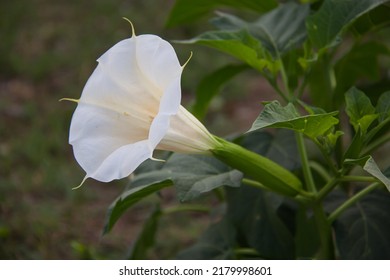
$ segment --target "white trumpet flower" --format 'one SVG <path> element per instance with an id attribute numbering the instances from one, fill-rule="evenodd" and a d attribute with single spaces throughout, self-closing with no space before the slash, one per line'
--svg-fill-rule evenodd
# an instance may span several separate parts
<path id="1" fill-rule="evenodd" d="M 77 161 L 86 172 L 86 178 L 93 178 L 100 181 L 105 182 L 126 177 L 132 173 L 143 161 L 153 157 L 153 150 L 158 149 L 186 153 L 210 153 L 209 150 L 218 145 L 217 141 L 199 121 L 181 105 L 181 89 L 180 82 L 183 69 L 171 44 L 155 35 L 144 35 L 136 36 L 133 29 L 132 37 L 119 42 L 105 53 L 98 60 L 98 65 L 87 82 L 79 100 L 75 100 L 78 104 L 72 118 L 70 130 L 69 142 L 73 147 L 74 155 Z"/>

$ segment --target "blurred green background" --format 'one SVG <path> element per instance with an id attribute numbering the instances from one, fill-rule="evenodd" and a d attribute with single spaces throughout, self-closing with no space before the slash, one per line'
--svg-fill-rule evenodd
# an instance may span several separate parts
<path id="1" fill-rule="evenodd" d="M 72 150 L 68 142 L 68 130 L 75 104 L 57 101 L 62 97 L 78 98 L 86 81 L 96 65 L 96 59 L 118 41 L 131 35 L 130 25 L 121 18 L 126 17 L 133 21 L 137 34 L 152 33 L 167 39 L 187 39 L 208 28 L 206 21 L 191 26 L 166 29 L 164 24 L 174 1 L 141 0 L 117 0 L 113 1 L 101 0 L 82 1 L 68 0 L 19 0 L 0 2 L 0 221 L 0 259 L 75 259 L 86 258 L 109 259 L 124 258 L 132 242 L 136 237 L 155 197 L 137 206 L 121 220 L 111 233 L 105 236 L 101 235 L 107 207 L 123 190 L 127 180 L 102 184 L 89 179 L 80 190 L 71 190 L 82 181 L 84 173 L 73 158 Z M 189 218 L 183 214 L 177 214 L 163 219 L 164 228 L 159 233 L 156 249 L 151 253 L 150 258 L 170 258 L 180 248 L 191 243 L 208 224 L 208 216 L 196 215 Z M 195 54 L 183 76 L 184 104 L 192 100 L 197 81 L 206 73 L 224 62 L 226 57 L 215 57 L 215 53 L 195 46 L 175 45 L 180 61 L 185 62 L 192 50 Z M 231 82 L 225 96 L 238 106 L 227 106 L 212 118 L 210 125 L 212 131 L 218 133 L 228 133 L 245 123 L 247 129 L 258 110 L 257 105 L 249 101 L 243 101 L 230 93 L 240 88 L 239 84 Z M 172 193 L 166 193 L 164 199 L 167 204 L 177 202 Z M 217 100 L 214 104 L 215 112 L 222 108 L 221 103 Z M 235 121 L 226 126 L 226 119 L 229 115 Z M 251 88 L 249 76 L 246 83 Z"/>

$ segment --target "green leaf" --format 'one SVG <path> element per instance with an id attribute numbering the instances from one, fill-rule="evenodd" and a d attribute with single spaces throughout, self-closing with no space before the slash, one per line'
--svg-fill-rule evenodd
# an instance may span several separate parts
<path id="1" fill-rule="evenodd" d="M 274 69 L 276 67 L 268 58 L 262 58 L 263 51 L 259 42 L 259 41 L 249 34 L 247 30 L 238 30 L 236 31 L 210 31 L 202 34 L 190 40 L 177 41 L 180 43 L 193 44 L 195 43 L 211 47 L 228 54 L 246 63 L 255 69 L 261 72 L 265 68 Z"/>
<path id="2" fill-rule="evenodd" d="M 360 16 L 368 12 L 374 8 L 387 1 L 388 0 L 325 0 L 319 10 L 314 14 L 308 17 L 306 22 L 308 34 L 311 41 L 314 45 L 320 49 L 324 48 L 328 48 L 337 43 L 340 35 L 344 29 Z"/>
<path id="3" fill-rule="evenodd" d="M 343 157 L 344 161 L 345 159 L 358 158 L 363 148 L 364 140 L 364 136 L 361 132 L 360 134 L 360 128 L 355 134 Z"/>
<path id="4" fill-rule="evenodd" d="M 388 91 L 384 93 L 379 97 L 376 108 L 376 112 L 379 116 L 378 119 L 380 123 L 385 121 L 386 119 L 390 118 L 390 91 Z"/>
<path id="5" fill-rule="evenodd" d="M 218 93 L 221 87 L 228 81 L 236 75 L 249 68 L 245 65 L 232 65 L 227 65 L 219 69 L 204 77 L 200 82 L 196 90 L 196 98 L 194 106 L 192 108 L 192 112 L 198 119 L 202 119 L 205 115 L 208 107 L 211 101 Z"/>
<path id="6" fill-rule="evenodd" d="M 230 222 L 226 219 L 222 219 L 221 221 L 215 224 L 211 225 L 194 245 L 178 254 L 177 259 L 194 260 L 226 260 L 235 258 L 233 250 L 235 246 L 236 231 Z"/>
<path id="7" fill-rule="evenodd" d="M 281 208 L 283 202 L 283 198 L 271 192 L 267 192 L 251 187 L 244 186 L 236 189 L 231 188 L 226 190 L 227 194 L 227 202 L 228 208 L 227 213 L 227 217 L 237 229 L 237 234 L 241 237 L 243 245 L 246 244 L 253 248 L 263 257 L 267 259 L 289 259 L 294 258 L 294 240 L 290 230 L 280 216 L 278 212 Z M 292 216 L 285 219 L 291 221 Z M 291 214 L 293 212 L 287 211 Z"/>
<path id="8" fill-rule="evenodd" d="M 367 195 L 354 205 L 349 208 L 337 219 L 333 225 L 335 234 L 336 242 L 341 259 L 390 259 L 390 239 L 387 237 L 390 236 L 390 220 L 388 216 L 390 212 L 390 194 L 380 191 L 375 191 Z M 347 198 L 344 194 L 343 201 Z"/>
<path id="9" fill-rule="evenodd" d="M 154 246 L 155 242 L 156 232 L 157 234 L 158 223 L 162 213 L 158 205 L 155 209 L 144 223 L 142 229 L 133 245 L 128 259 L 137 260 L 143 260 L 147 259 L 147 253 L 148 249 Z"/>
<path id="10" fill-rule="evenodd" d="M 357 159 L 348 159 L 343 163 L 351 165 L 356 164 L 357 164 L 363 167 L 364 170 L 371 175 L 376 178 L 385 185 L 388 190 L 390 191 L 390 179 L 384 175 L 374 160 L 371 156 L 365 156 L 365 157 Z"/>
<path id="11" fill-rule="evenodd" d="M 365 134 L 368 128 L 371 124 L 379 116 L 375 113 L 375 109 L 371 103 L 370 99 L 361 91 L 353 87 L 345 93 L 346 104 L 346 112 L 349 117 L 350 123 L 353 125 L 356 132 L 360 129 L 360 133 Z"/>
<path id="12" fill-rule="evenodd" d="M 251 23 L 246 22 L 239 18 L 229 14 L 219 13 L 219 17 L 213 20 L 213 24 L 222 29 L 236 30 L 247 29 L 251 35 L 260 41 L 263 47 L 269 51 L 276 59 L 281 55 L 305 40 L 306 36 L 305 20 L 309 12 L 309 5 L 301 5 L 291 2 L 288 3 L 279 5 L 279 7 L 265 14 L 255 21 Z"/>
<path id="13" fill-rule="evenodd" d="M 253 124 L 249 132 L 268 127 L 291 129 L 300 132 L 313 139 L 324 134 L 332 128 L 339 121 L 334 116 L 338 114 L 335 112 L 303 116 L 300 116 L 291 102 L 283 108 L 277 100 L 265 105 L 264 110 L 263 110 Z"/>
<path id="14" fill-rule="evenodd" d="M 137 186 L 126 191 L 122 194 L 113 202 L 109 208 L 104 228 L 103 233 L 104 234 L 108 233 L 113 227 L 122 214 L 129 208 L 142 199 L 162 189 L 173 185 L 173 182 L 169 179 L 161 179 L 146 185 Z"/>
<path id="15" fill-rule="evenodd" d="M 212 10 L 220 6 L 233 7 L 231 8 L 241 9 L 252 10 L 256 12 L 261 13 L 271 10 L 277 6 L 277 0 L 261 0 L 263 1 L 243 0 L 239 1 L 233 0 L 212 0 L 214 1 L 206 0 L 176 0 L 174 7 L 173 7 L 166 23 L 167 26 L 170 27 L 175 26 L 194 21 L 202 17 Z"/>
<path id="16" fill-rule="evenodd" d="M 372 81 L 379 80 L 380 78 L 380 70 L 379 61 L 381 55 L 389 55 L 390 53 L 387 46 L 378 42 L 371 41 L 366 43 L 356 45 L 335 64 L 335 76 L 337 81 L 336 94 L 340 96 L 358 81 L 359 79 L 366 78 Z"/>
<path id="17" fill-rule="evenodd" d="M 177 192 L 177 195 L 180 201 L 186 201 L 194 199 L 205 193 L 222 186 L 239 187 L 241 183 L 242 173 L 236 170 L 232 170 L 218 160 L 212 157 L 193 155 L 174 154 L 167 162 L 162 169 L 169 172 Z"/>
<path id="18" fill-rule="evenodd" d="M 375 31 L 383 27 L 387 26 L 390 22 L 390 16 L 389 18 L 390 10 L 390 3 L 385 3 L 385 4 L 377 7 L 371 10 L 360 17 L 354 22 L 353 27 L 353 32 L 362 35 L 367 33 L 371 31 Z"/>

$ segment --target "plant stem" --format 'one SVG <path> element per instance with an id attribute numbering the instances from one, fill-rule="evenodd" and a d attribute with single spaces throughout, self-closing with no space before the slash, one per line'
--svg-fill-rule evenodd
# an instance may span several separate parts
<path id="1" fill-rule="evenodd" d="M 365 148 L 362 153 L 362 156 L 368 155 L 369 154 L 377 148 L 386 143 L 390 141 L 390 134 L 385 134 L 387 135 L 384 135 L 365 147 Z"/>
<path id="2" fill-rule="evenodd" d="M 310 193 L 307 192 L 303 190 L 300 190 L 299 195 L 291 198 L 295 200 L 305 204 L 309 202 L 312 202 L 315 197 Z M 268 191 L 272 191 L 272 189 L 270 189 L 265 186 L 259 182 L 257 181 L 246 178 L 242 178 L 242 183 L 247 185 L 253 187 L 263 190 Z"/>
<path id="3" fill-rule="evenodd" d="M 308 191 L 312 193 L 316 193 L 317 191 L 314 182 L 312 174 L 310 169 L 309 162 L 307 154 L 303 136 L 301 133 L 297 132 L 294 134 L 296 135 L 296 139 L 301 160 L 304 177 Z"/>
<path id="4" fill-rule="evenodd" d="M 331 238 L 331 230 L 330 225 L 327 220 L 321 201 L 317 200 L 312 203 L 312 207 L 315 221 L 320 239 L 321 246 L 319 251 L 316 257 L 320 259 L 329 259 L 333 258 L 333 252 Z M 317 194 L 317 191 L 310 168 L 307 154 L 303 136 L 302 134 L 297 132 L 296 135 L 297 142 L 302 164 L 302 167 L 305 180 L 307 186 L 307 190 L 313 194 Z"/>
<path id="5" fill-rule="evenodd" d="M 330 192 L 336 187 L 339 182 L 339 178 L 334 178 L 330 181 L 318 192 L 317 199 L 320 201 Z"/>
<path id="6" fill-rule="evenodd" d="M 330 215 L 329 214 L 328 220 L 329 224 L 331 224 L 347 209 L 357 202 L 366 195 L 380 186 L 381 186 L 381 183 L 377 182 L 375 182 L 353 196 L 346 201 L 340 206 Z"/>
<path id="7" fill-rule="evenodd" d="M 165 214 L 170 214 L 180 212 L 192 211 L 199 212 L 206 212 L 206 213 L 210 212 L 210 208 L 203 205 L 193 204 L 181 204 L 183 205 L 174 206 L 164 209 L 163 212 Z"/>
<path id="8" fill-rule="evenodd" d="M 324 167 L 320 164 L 315 161 L 309 161 L 309 164 L 311 168 L 312 169 L 318 173 L 324 180 L 328 182 L 331 181 L 332 178 Z"/>
<path id="9" fill-rule="evenodd" d="M 319 236 L 321 245 L 320 249 L 316 256 L 319 259 L 331 259 L 334 257 L 333 254 L 333 247 L 331 235 L 331 229 L 330 224 L 329 224 L 321 202 L 317 201 L 312 206 L 315 222 L 316 223 Z"/>
<path id="10" fill-rule="evenodd" d="M 339 177 L 339 181 L 344 182 L 377 182 L 377 179 L 373 178 L 375 177 L 367 176 L 344 176 L 340 178 Z"/>

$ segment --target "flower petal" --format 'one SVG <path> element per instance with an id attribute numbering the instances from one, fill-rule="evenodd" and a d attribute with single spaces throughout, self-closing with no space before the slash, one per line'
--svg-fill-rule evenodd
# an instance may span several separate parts
<path id="1" fill-rule="evenodd" d="M 180 80 L 182 69 L 173 48 L 169 43 L 154 35 L 140 35 L 120 42 L 109 50 L 98 59 L 99 64 L 87 82 L 72 119 L 69 141 L 73 146 L 75 158 L 87 173 L 86 177 L 90 177 L 105 182 L 124 177 L 130 174 L 141 163 L 152 156 L 153 151 L 168 130 L 170 116 L 177 113 L 180 106 L 181 93 Z"/>

